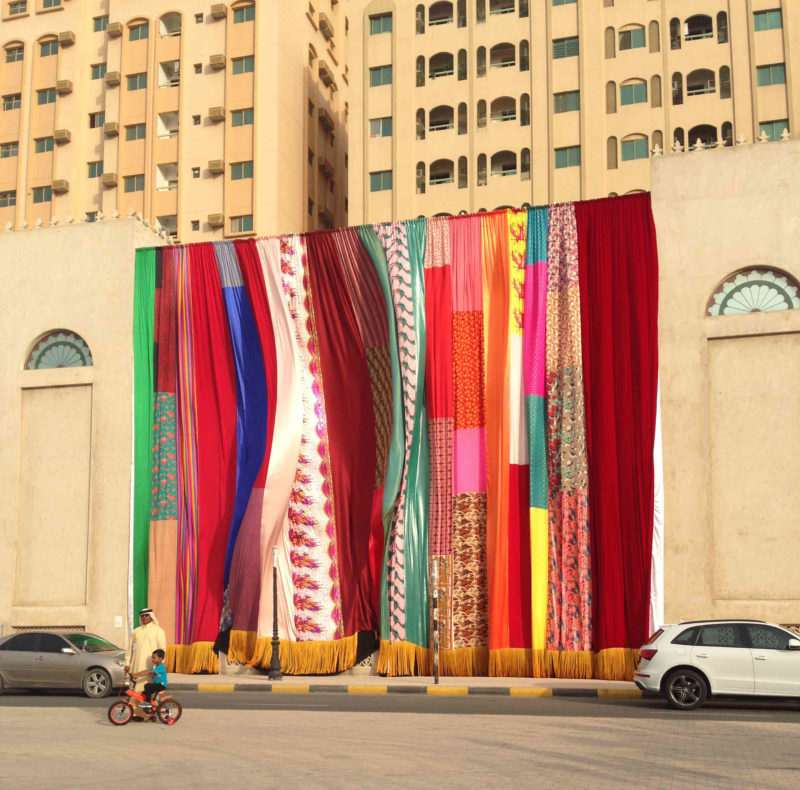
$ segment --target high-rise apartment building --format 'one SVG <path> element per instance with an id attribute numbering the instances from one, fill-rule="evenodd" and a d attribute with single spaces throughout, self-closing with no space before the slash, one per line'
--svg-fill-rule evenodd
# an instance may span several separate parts
<path id="1" fill-rule="evenodd" d="M 244 0 L 222 3 L 181 0 L 0 0 L 0 97 L 0 229 L 33 227 L 37 223 L 128 214 L 132 210 L 184 242 L 293 231 L 344 224 L 346 220 L 346 179 L 347 0 Z"/>
<path id="2" fill-rule="evenodd" d="M 373 0 L 351 10 L 350 220 L 361 222 L 600 197 L 650 188 L 650 156 L 673 147 L 731 143 L 738 138 L 779 140 L 785 129 L 795 130 L 800 94 L 800 69 L 790 59 L 800 51 L 800 0 L 460 0 L 417 3 L 407 0 Z"/>

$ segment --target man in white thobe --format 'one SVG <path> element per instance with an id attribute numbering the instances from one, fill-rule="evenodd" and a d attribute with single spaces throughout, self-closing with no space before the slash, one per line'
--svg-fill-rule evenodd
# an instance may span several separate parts
<path id="1" fill-rule="evenodd" d="M 154 650 L 159 649 L 166 651 L 166 638 L 164 630 L 159 626 L 157 619 L 152 609 L 145 608 L 140 611 L 140 621 L 141 625 L 133 630 L 125 656 L 125 672 L 132 674 L 135 678 L 135 691 L 143 691 L 145 683 L 149 681 L 151 676 L 147 673 L 139 676 L 139 673 L 146 673 L 152 669 L 152 655 Z"/>

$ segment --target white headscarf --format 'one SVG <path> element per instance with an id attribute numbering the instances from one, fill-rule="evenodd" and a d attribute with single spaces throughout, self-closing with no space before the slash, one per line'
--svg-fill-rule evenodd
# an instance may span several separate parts
<path id="1" fill-rule="evenodd" d="M 151 619 L 151 622 L 158 626 L 160 625 L 154 612 L 151 608 L 144 608 L 139 612 L 140 622 L 141 626 L 141 619 L 143 615 L 149 615 Z"/>

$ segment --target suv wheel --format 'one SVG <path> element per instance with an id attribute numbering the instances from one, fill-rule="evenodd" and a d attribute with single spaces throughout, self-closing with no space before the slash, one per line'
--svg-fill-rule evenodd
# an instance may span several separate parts
<path id="1" fill-rule="evenodd" d="M 675 670 L 668 678 L 665 687 L 665 696 L 670 706 L 677 709 L 687 711 L 696 709 L 704 702 L 708 695 L 708 690 L 706 682 L 700 674 L 690 669 Z"/>

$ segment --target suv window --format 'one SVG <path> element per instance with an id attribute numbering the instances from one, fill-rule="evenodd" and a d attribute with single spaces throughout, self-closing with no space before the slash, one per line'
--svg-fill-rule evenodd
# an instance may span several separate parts
<path id="1" fill-rule="evenodd" d="M 694 645 L 697 639 L 697 635 L 699 630 L 699 626 L 694 626 L 687 629 L 682 632 L 673 640 L 673 644 L 686 645 Z"/>
<path id="2" fill-rule="evenodd" d="M 751 647 L 758 649 L 766 649 L 783 650 L 787 649 L 788 641 L 791 637 L 789 634 L 778 629 L 763 625 L 749 625 L 745 626 L 750 642 Z"/>
<path id="3" fill-rule="evenodd" d="M 0 649 L 14 651 L 29 651 L 33 652 L 37 649 L 39 637 L 39 633 L 23 633 L 12 638 L 0 646 Z"/>
<path id="4" fill-rule="evenodd" d="M 702 627 L 697 644 L 705 646 L 736 647 L 741 647 L 743 646 L 739 627 L 735 624 L 721 624 L 717 625 L 711 625 Z"/>
<path id="5" fill-rule="evenodd" d="M 37 652 L 60 653 L 61 649 L 65 647 L 69 647 L 69 644 L 60 636 L 53 634 L 42 634 L 41 633 Z"/>

